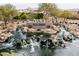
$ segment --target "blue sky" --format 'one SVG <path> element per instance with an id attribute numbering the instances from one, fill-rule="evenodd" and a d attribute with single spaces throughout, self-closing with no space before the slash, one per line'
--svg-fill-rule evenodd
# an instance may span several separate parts
<path id="1" fill-rule="evenodd" d="M 65 9 L 63 8 L 68 9 L 73 9 L 73 8 L 77 9 L 78 8 L 79 10 L 79 3 L 56 3 L 56 5 L 60 8 Z M 39 3 L 15 3 L 14 5 L 18 8 L 24 9 L 29 7 L 36 8 L 37 8 Z"/>
<path id="2" fill-rule="evenodd" d="M 32 7 L 32 8 L 37 8 L 39 3 L 35 3 L 33 1 L 38 1 L 39 2 L 39 0 L 0 0 L 0 5 L 8 3 L 15 5 L 17 9 L 18 8 L 18 9 L 24 9 L 29 7 Z M 78 8 L 79 9 L 79 0 L 78 0 L 78 3 L 77 0 L 57 0 L 59 3 L 57 3 L 55 2 L 59 8 L 63 8 L 64 9 L 65 8 L 65 9 L 72 9 L 75 8 L 76 9 Z M 34 3 L 26 3 L 26 1 L 30 1 Z M 42 1 L 46 1 L 46 0 L 42 0 Z M 52 1 L 56 1 L 56 0 L 52 0 Z M 71 2 L 73 2 L 72 4 Z M 63 3 L 63 2 L 65 2 Z M 40 0 L 41 1 L 41 0 Z M 69 2 L 69 3 L 68 3 Z"/>

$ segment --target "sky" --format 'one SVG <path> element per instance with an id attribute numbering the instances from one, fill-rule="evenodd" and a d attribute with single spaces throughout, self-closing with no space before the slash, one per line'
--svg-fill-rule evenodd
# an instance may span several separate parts
<path id="1" fill-rule="evenodd" d="M 57 3 L 55 4 L 59 7 L 57 8 L 66 9 L 73 9 L 73 8 L 77 9 L 78 8 L 79 10 L 79 3 Z M 30 7 L 35 8 L 37 8 L 39 4 L 40 3 L 16 3 L 18 4 L 14 4 L 17 8 L 21 8 L 22 9 Z"/>
<path id="2" fill-rule="evenodd" d="M 59 7 L 57 8 L 66 9 L 75 9 L 73 8 L 78 9 L 79 9 L 79 3 L 57 3 L 55 4 Z M 16 8 L 20 9 L 24 9 L 29 7 L 36 8 L 38 7 L 39 3 L 14 3 L 16 4 L 12 4 L 16 6 Z"/>
<path id="3" fill-rule="evenodd" d="M 32 0 L 31 0 L 31 3 L 27 3 L 28 1 L 30 1 L 30 0 L 27 0 L 27 1 L 26 0 L 0 0 L 0 5 L 9 3 L 15 5 L 17 9 L 25 9 L 29 7 L 32 7 L 32 8 L 37 8 L 39 3 L 37 2 L 37 3 L 35 2 L 36 3 L 32 2 Z M 56 0 L 53 0 L 55 4 L 56 3 L 57 6 L 62 9 L 73 9 L 74 7 L 75 9 L 79 9 L 79 1 L 77 2 L 77 0 L 57 0 L 57 1 L 59 1 L 59 2 L 55 2 Z M 46 0 L 42 0 L 42 1 L 46 1 Z M 36 1 L 39 1 L 39 0 L 36 0 Z M 33 1 L 35 1 L 35 0 L 33 0 Z M 41 1 L 41 0 L 40 0 Z M 72 2 L 72 3 L 71 3 Z"/>

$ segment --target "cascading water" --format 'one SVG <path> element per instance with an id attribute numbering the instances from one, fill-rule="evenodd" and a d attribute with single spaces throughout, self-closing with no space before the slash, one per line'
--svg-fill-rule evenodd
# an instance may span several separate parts
<path id="1" fill-rule="evenodd" d="M 26 39 L 26 34 L 25 36 L 22 32 L 22 28 L 18 26 L 17 25 L 16 31 L 11 34 L 13 35 L 8 38 L 8 42 L 7 43 L 3 43 L 2 42 L 1 47 L 4 47 L 1 49 L 6 48 L 13 48 L 16 43 L 19 42 L 21 43 L 21 41 Z"/>
<path id="2" fill-rule="evenodd" d="M 10 43 L 3 43 L 2 46 L 8 48 L 14 47 L 13 46 L 14 39 L 12 38 Z"/>
<path id="3" fill-rule="evenodd" d="M 29 44 L 26 42 L 28 37 L 27 37 L 27 33 L 26 33 L 24 35 L 22 27 L 19 26 L 17 26 L 16 31 L 13 32 L 12 34 L 13 34 L 13 36 L 11 36 L 11 38 L 9 39 L 9 42 L 6 43 L 3 43 L 1 44 L 1 47 L 3 47 L 3 48 L 11 48 L 16 46 L 15 50 L 17 48 L 17 45 L 15 44 L 20 43 L 21 45 L 20 46 L 22 49 L 20 50 L 21 53 L 18 52 L 18 54 L 21 54 L 22 53 L 23 55 L 30 55 L 31 54 L 34 55 L 35 53 L 36 55 L 41 55 L 41 51 L 43 55 L 46 55 L 46 53 L 47 53 L 47 55 L 53 55 L 53 52 L 51 52 L 51 54 L 47 52 L 50 52 L 48 51 L 49 50 L 49 47 L 52 47 L 53 45 L 52 45 L 52 42 L 51 39 L 48 39 L 48 38 L 47 39 L 45 38 L 45 40 L 43 40 L 43 38 L 39 36 L 39 39 L 38 38 L 35 38 L 36 36 L 33 36 L 29 38 L 29 41 L 30 43 Z M 74 35 L 68 31 L 65 28 L 64 26 L 59 27 L 59 32 L 57 33 L 57 35 L 56 34 L 57 38 L 56 39 L 57 39 L 57 43 L 58 41 L 62 41 L 66 39 L 66 40 L 69 40 L 72 39 L 72 40 L 77 38 L 74 37 Z M 44 50 L 39 47 L 44 46 Z M 40 50 L 40 52 L 37 52 L 38 50 Z M 30 49 L 29 49 L 29 46 L 30 46 Z M 42 42 L 41 44 L 40 42 Z M 47 50 L 45 51 L 45 49 Z M 25 49 L 24 49 L 25 46 Z M 37 47 L 37 48 L 36 47 Z M 24 50 L 23 50 L 24 49 Z M 52 50 L 53 50 L 53 49 Z M 42 50 L 43 50 L 43 51 Z M 45 51 L 45 52 L 44 51 Z M 27 54 L 26 54 L 27 53 Z M 45 53 L 45 54 L 44 54 Z"/>
<path id="4" fill-rule="evenodd" d="M 29 52 L 33 53 L 35 51 L 34 47 L 34 43 L 32 39 L 30 39 L 31 44 L 30 42 L 31 47 L 31 51 Z"/>
<path id="5" fill-rule="evenodd" d="M 40 44 L 39 46 L 39 42 L 36 42 L 36 40 L 33 36 L 32 39 L 30 39 L 31 50 L 30 53 L 36 52 L 35 51 L 35 47 L 36 45 L 39 49 Z"/>
<path id="6" fill-rule="evenodd" d="M 62 25 L 59 27 L 59 31 L 56 36 L 57 41 L 58 45 L 64 44 L 65 47 L 65 42 L 67 41 L 68 42 L 72 42 L 72 40 L 77 39 L 76 36 L 75 36 L 67 30 L 66 29 L 64 25 Z"/>
<path id="7" fill-rule="evenodd" d="M 26 39 L 26 34 L 23 34 L 23 30 L 22 27 L 18 26 L 17 26 L 16 30 L 13 35 L 15 35 L 13 36 L 19 40 L 23 40 Z"/>

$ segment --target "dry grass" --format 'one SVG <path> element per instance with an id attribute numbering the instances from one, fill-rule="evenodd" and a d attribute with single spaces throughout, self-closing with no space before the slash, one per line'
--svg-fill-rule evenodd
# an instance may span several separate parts
<path id="1" fill-rule="evenodd" d="M 7 52 L 1 52 L 1 55 L 6 56 L 16 56 L 16 53 L 15 52 L 11 52 L 11 54 Z"/>

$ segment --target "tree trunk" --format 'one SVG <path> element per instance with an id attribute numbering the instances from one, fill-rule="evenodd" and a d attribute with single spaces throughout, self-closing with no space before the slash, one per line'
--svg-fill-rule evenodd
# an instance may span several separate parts
<path id="1" fill-rule="evenodd" d="M 3 26 L 4 30 L 7 26 L 7 20 L 4 20 L 4 28 Z"/>

